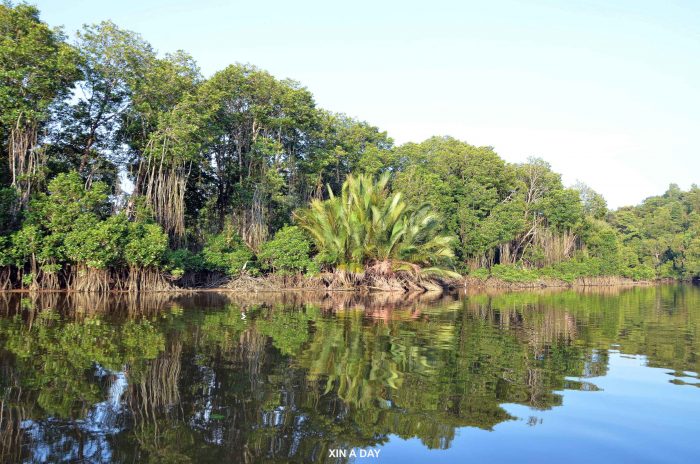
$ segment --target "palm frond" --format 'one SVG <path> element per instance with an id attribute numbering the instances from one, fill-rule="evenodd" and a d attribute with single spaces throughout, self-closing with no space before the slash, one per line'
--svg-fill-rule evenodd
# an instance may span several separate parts
<path id="1" fill-rule="evenodd" d="M 387 189 L 390 174 L 386 173 L 376 180 L 369 175 L 349 176 L 343 184 L 339 196 L 335 196 L 329 186 L 329 200 L 313 200 L 308 208 L 295 212 L 295 219 L 301 227 L 308 231 L 315 244 L 323 263 L 346 272 L 359 272 L 371 262 L 385 261 L 397 263 L 396 269 L 401 270 L 402 263 L 408 263 L 405 270 L 414 269 L 415 265 L 428 265 L 427 272 L 437 272 L 438 265 L 449 263 L 454 257 L 453 247 L 456 239 L 440 234 L 441 223 L 429 205 L 422 205 L 410 212 L 399 191 L 391 195 Z"/>

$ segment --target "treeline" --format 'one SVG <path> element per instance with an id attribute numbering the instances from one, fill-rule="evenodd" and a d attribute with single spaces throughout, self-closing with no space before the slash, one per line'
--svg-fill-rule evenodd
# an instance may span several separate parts
<path id="1" fill-rule="evenodd" d="M 442 216 L 447 230 L 458 237 L 459 271 L 483 278 L 491 276 L 511 282 L 553 278 L 571 282 L 580 277 L 603 276 L 622 276 L 637 280 L 661 278 L 694 279 L 700 276 L 700 188 L 694 185 L 686 193 L 673 184 L 663 195 L 646 199 L 641 205 L 609 211 L 603 197 L 581 182 L 569 188 L 563 185 L 559 174 L 553 172 L 547 163 L 539 159 L 531 159 L 522 164 L 507 164 L 489 147 L 475 147 L 454 139 L 436 137 L 419 144 L 410 143 L 393 150 L 396 166 L 394 188 L 403 192 L 410 203 L 430 202 Z"/>
<path id="2" fill-rule="evenodd" d="M 215 284 L 225 278 L 266 273 L 297 275 L 332 271 L 357 284 L 368 271 L 383 278 L 403 274 L 471 273 L 521 279 L 543 274 L 569 279 L 582 275 L 623 275 L 638 279 L 658 277 L 692 278 L 700 274 L 697 187 L 685 193 L 674 187 L 662 197 L 649 199 L 640 207 L 609 212 L 602 197 L 583 184 L 568 189 L 544 161 L 536 159 L 517 165 L 506 163 L 490 147 L 477 147 L 446 137 L 396 147 L 386 133 L 365 122 L 318 108 L 310 92 L 295 81 L 278 79 L 253 66 L 234 64 L 205 79 L 192 57 L 181 51 L 160 56 L 142 37 L 108 22 L 84 27 L 73 40 L 42 22 L 35 6 L 6 3 L 0 5 L 0 139 L 4 161 L 0 165 L 0 288 L 66 288 L 85 291 L 158 289 Z M 341 202 L 344 194 L 355 202 Z"/>

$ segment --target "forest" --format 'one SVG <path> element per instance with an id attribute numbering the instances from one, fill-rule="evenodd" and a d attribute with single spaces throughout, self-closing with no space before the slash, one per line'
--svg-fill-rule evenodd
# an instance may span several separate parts
<path id="1" fill-rule="evenodd" d="M 490 147 L 480 147 L 443 135 L 420 142 L 396 145 L 387 133 L 366 122 L 317 107 L 310 91 L 294 80 L 280 79 L 249 64 L 232 64 L 207 78 L 184 50 L 160 55 L 145 39 L 108 21 L 83 27 L 73 38 L 41 21 L 37 7 L 4 2 L 0 12 L 0 289 L 67 289 L 86 292 L 160 290 L 182 287 L 213 287 L 243 279 L 278 279 L 281 285 L 394 288 L 428 288 L 435 280 L 456 282 L 465 277 L 527 283 L 548 277 L 571 283 L 583 277 L 623 277 L 635 280 L 670 279 L 694 280 L 700 277 L 700 187 L 683 191 L 676 185 L 638 205 L 609 210 L 603 196 L 581 183 L 568 187 L 545 160 L 534 158 L 515 164 L 506 162 Z"/>

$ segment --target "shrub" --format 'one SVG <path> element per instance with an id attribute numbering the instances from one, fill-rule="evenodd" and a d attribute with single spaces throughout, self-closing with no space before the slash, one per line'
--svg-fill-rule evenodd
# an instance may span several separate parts
<path id="1" fill-rule="evenodd" d="M 245 270 L 255 272 L 253 261 L 254 255 L 237 234 L 230 232 L 215 235 L 209 238 L 202 252 L 204 264 L 208 270 L 224 272 L 226 274 L 233 277 L 237 276 Z"/>
<path id="2" fill-rule="evenodd" d="M 27 273 L 22 276 L 21 281 L 23 286 L 30 286 L 33 284 L 35 276 L 31 273 Z"/>
<path id="3" fill-rule="evenodd" d="M 656 270 L 656 273 L 659 278 L 679 278 L 679 272 L 675 269 L 673 260 L 668 260 L 659 265 Z"/>
<path id="4" fill-rule="evenodd" d="M 156 267 L 160 265 L 168 248 L 168 237 L 158 224 L 152 223 L 135 222 L 129 224 L 129 239 L 125 249 L 125 257 L 126 261 L 129 265 L 143 268 L 152 267 Z"/>
<path id="5" fill-rule="evenodd" d="M 202 254 L 193 252 L 184 248 L 174 250 L 167 250 L 165 257 L 165 268 L 173 277 L 181 277 L 187 272 L 198 272 L 205 269 L 205 262 Z"/>
<path id="6" fill-rule="evenodd" d="M 613 266 L 607 261 L 601 258 L 593 257 L 578 257 L 580 258 L 564 261 L 544 268 L 539 271 L 542 276 L 565 281 L 570 283 L 581 277 L 592 277 L 610 275 L 618 275 L 617 266 Z"/>
<path id="7" fill-rule="evenodd" d="M 104 221 L 95 221 L 93 216 L 87 216 L 77 222 L 75 228 L 66 235 L 64 246 L 67 258 L 76 263 L 83 263 L 94 269 L 105 269 L 110 266 L 118 265 L 123 257 L 124 247 L 128 239 L 129 224 L 125 215 L 120 214 L 111 217 Z"/>
<path id="8" fill-rule="evenodd" d="M 20 230 L 14 233 L 11 237 L 12 246 L 10 253 L 15 265 L 20 267 L 29 261 L 30 257 L 40 251 L 42 243 L 42 234 L 38 227 L 31 225 L 24 225 Z"/>
<path id="9" fill-rule="evenodd" d="M 90 188 L 86 189 L 83 181 L 77 172 L 61 173 L 48 184 L 48 193 L 40 193 L 32 200 L 28 220 L 31 223 L 39 225 L 52 233 L 65 234 L 73 229 L 77 220 L 87 214 L 93 215 L 97 218 L 103 218 L 109 216 L 108 186 L 101 182 L 94 182 Z"/>
<path id="10" fill-rule="evenodd" d="M 536 271 L 521 268 L 516 266 L 502 265 L 498 264 L 491 268 L 491 275 L 506 282 L 529 282 L 537 280 L 538 276 Z"/>
<path id="11" fill-rule="evenodd" d="M 645 280 L 651 280 L 655 278 L 655 273 L 654 269 L 648 266 L 644 265 L 638 265 L 633 267 L 622 269 L 622 275 L 626 277 L 630 278 L 636 281 Z"/>
<path id="12" fill-rule="evenodd" d="M 469 272 L 469 276 L 472 277 L 482 280 L 486 280 L 489 276 L 489 270 L 486 268 L 479 268 Z"/>
<path id="13" fill-rule="evenodd" d="M 293 226 L 287 226 L 279 230 L 275 235 L 273 239 L 263 244 L 258 255 L 258 259 L 263 269 L 268 269 L 284 275 L 300 273 L 310 271 L 314 264 L 309 256 L 310 252 L 310 243 L 307 237 L 299 227 Z"/>

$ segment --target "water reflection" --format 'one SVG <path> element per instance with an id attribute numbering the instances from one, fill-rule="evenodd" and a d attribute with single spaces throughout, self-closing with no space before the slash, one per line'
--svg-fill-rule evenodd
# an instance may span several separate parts
<path id="1" fill-rule="evenodd" d="M 700 370 L 700 292 L 696 287 L 668 286 L 602 291 L 429 295 L 406 299 L 393 296 L 369 298 L 346 293 L 319 295 L 295 293 L 240 296 L 205 293 L 187 297 L 115 295 L 109 298 L 76 294 L 0 295 L 0 461 L 53 462 L 80 460 L 91 462 L 259 462 L 263 461 L 334 462 L 347 460 L 329 457 L 329 449 L 380 447 L 393 440 L 418 440 L 423 450 L 453 450 L 459 434 L 472 429 L 499 431 L 499 425 L 522 420 L 533 430 L 542 425 L 541 411 L 567 408 L 564 398 L 575 390 L 588 398 L 606 393 L 600 382 L 608 378 L 612 355 L 618 352 L 646 356 L 638 368 L 663 367 L 670 386 L 700 399 L 697 374 Z"/>

